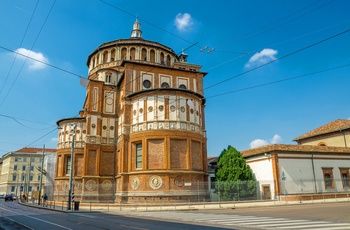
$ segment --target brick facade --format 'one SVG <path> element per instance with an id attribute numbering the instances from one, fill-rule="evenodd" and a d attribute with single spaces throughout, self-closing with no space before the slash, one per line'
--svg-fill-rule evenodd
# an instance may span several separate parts
<path id="1" fill-rule="evenodd" d="M 187 55 L 183 54 L 179 56 L 170 48 L 155 42 L 144 40 L 140 36 L 104 43 L 88 56 L 89 82 L 85 104 L 80 118 L 63 119 L 57 122 L 60 128 L 57 157 L 58 157 L 56 184 L 56 198 L 63 199 L 63 190 L 67 188 L 69 176 L 65 173 L 70 162 L 67 162 L 72 151 L 72 132 L 75 138 L 74 147 L 75 154 L 73 167 L 75 196 L 82 201 L 96 201 L 137 202 L 146 200 L 155 201 L 172 201 L 205 198 L 209 195 L 205 192 L 198 192 L 198 183 L 207 181 L 205 121 L 204 116 L 205 99 L 203 93 L 203 78 L 206 73 L 200 72 L 200 66 L 187 63 Z M 134 27 L 139 29 L 139 23 L 135 22 Z M 71 123 L 77 124 L 73 130 Z M 133 31 L 134 36 L 141 34 Z"/>

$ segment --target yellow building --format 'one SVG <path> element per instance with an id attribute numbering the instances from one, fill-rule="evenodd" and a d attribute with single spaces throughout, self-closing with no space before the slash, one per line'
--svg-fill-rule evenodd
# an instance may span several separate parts
<path id="1" fill-rule="evenodd" d="M 58 200 L 63 200 L 67 197 L 66 188 L 71 186 L 69 181 L 71 166 L 73 166 L 73 188 L 76 200 L 85 201 L 115 201 L 138 202 L 176 200 L 202 199 L 207 197 L 207 191 L 202 182 L 207 182 L 207 165 L 206 134 L 204 116 L 205 100 L 203 90 L 203 77 L 207 74 L 200 71 L 201 66 L 188 63 L 186 53 L 178 55 L 170 48 L 157 42 L 143 39 L 140 24 L 137 20 L 133 26 L 130 38 L 111 41 L 102 44 L 88 56 L 87 65 L 89 69 L 86 99 L 79 118 L 62 119 L 57 122 L 59 127 L 56 176 L 55 181 L 56 187 L 55 194 Z M 71 154 L 74 148 L 74 157 L 72 161 Z"/>
<path id="2" fill-rule="evenodd" d="M 42 149 L 34 148 L 23 148 L 14 152 L 10 152 L 4 155 L 1 159 L 1 167 L 0 194 L 14 194 L 18 196 L 22 193 L 29 194 L 29 198 L 33 191 L 39 191 L 41 174 L 40 170 L 42 165 Z M 45 149 L 45 154 L 52 153 L 56 153 L 56 149 Z M 42 187 L 44 187 L 47 180 L 43 178 L 42 183 Z"/>

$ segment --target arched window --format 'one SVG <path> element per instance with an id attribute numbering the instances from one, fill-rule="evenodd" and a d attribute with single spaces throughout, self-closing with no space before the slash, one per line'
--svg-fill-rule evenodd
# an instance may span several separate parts
<path id="1" fill-rule="evenodd" d="M 131 48 L 130 51 L 130 60 L 135 60 L 136 58 L 135 57 L 136 49 L 135 48 Z"/>
<path id="2" fill-rule="evenodd" d="M 164 54 L 162 51 L 160 54 L 160 63 L 163 65 L 165 65 L 165 59 Z"/>
<path id="3" fill-rule="evenodd" d="M 155 52 L 156 51 L 152 50 L 150 52 L 150 60 L 151 62 L 155 62 Z"/>
<path id="4" fill-rule="evenodd" d="M 328 145 L 324 142 L 321 142 L 316 145 L 318 146 L 326 146 Z"/>
<path id="5" fill-rule="evenodd" d="M 115 56 L 116 54 L 115 49 L 112 49 L 111 52 L 111 61 L 110 59 L 111 62 L 115 60 Z"/>
<path id="6" fill-rule="evenodd" d="M 168 56 L 167 54 L 166 59 L 166 65 L 169 66 L 170 66 L 171 62 L 170 64 L 171 59 L 169 54 Z"/>
<path id="7" fill-rule="evenodd" d="M 105 82 L 107 83 L 111 83 L 111 74 L 110 73 L 106 73 L 106 77 Z"/>
<path id="8" fill-rule="evenodd" d="M 126 48 L 122 48 L 121 52 L 121 56 L 122 60 L 127 60 L 127 56 L 126 58 L 127 53 L 127 49 Z"/>
<path id="9" fill-rule="evenodd" d="M 103 54 L 103 63 L 107 63 L 108 61 L 108 53 L 106 50 Z"/>
<path id="10" fill-rule="evenodd" d="M 169 88 L 169 84 L 167 82 L 163 82 L 161 85 L 161 88 Z"/>
<path id="11" fill-rule="evenodd" d="M 181 89 L 186 90 L 187 89 L 186 85 L 182 84 L 178 87 Z"/>
<path id="12" fill-rule="evenodd" d="M 142 55 L 141 53 L 142 59 L 143 61 L 147 61 L 147 50 L 144 48 L 142 48 Z"/>

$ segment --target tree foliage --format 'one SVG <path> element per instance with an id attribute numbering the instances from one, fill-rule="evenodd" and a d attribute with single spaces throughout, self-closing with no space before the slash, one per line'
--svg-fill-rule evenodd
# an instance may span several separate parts
<path id="1" fill-rule="evenodd" d="M 254 175 L 251 169 L 247 164 L 241 153 L 231 146 L 228 146 L 228 148 L 223 150 L 220 155 L 218 160 L 215 174 L 216 182 L 216 192 L 220 194 L 221 199 L 225 200 L 229 200 L 248 199 L 256 197 L 257 185 Z"/>

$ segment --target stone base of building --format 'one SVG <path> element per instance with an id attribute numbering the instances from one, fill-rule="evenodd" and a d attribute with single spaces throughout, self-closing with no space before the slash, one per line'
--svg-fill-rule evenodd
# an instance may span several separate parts
<path id="1" fill-rule="evenodd" d="M 329 199 L 346 198 L 350 198 L 350 193 L 326 193 L 322 194 L 297 194 L 281 195 L 279 196 L 279 200 L 282 201 L 309 201 L 316 200 Z"/>

